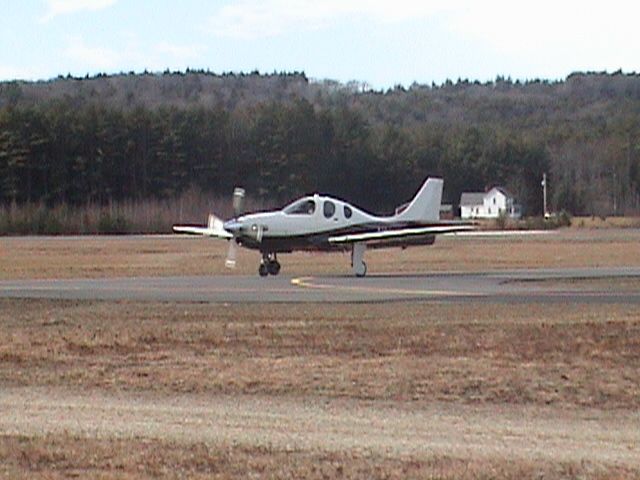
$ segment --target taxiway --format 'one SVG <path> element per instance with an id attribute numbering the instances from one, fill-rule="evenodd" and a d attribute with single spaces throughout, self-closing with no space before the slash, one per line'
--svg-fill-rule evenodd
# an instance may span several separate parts
<path id="1" fill-rule="evenodd" d="M 454 272 L 411 275 L 401 274 L 370 275 L 365 278 L 356 278 L 349 276 L 268 277 L 225 275 L 207 276 L 151 277 L 47 280 L 20 280 L 0 281 L 0 297 L 97 300 L 130 300 L 226 303 L 353 302 L 374 302 L 420 300 L 432 300 L 452 302 L 483 301 L 505 303 L 544 303 L 563 302 L 586 303 L 640 303 L 640 289 L 629 288 L 617 289 L 619 281 L 635 281 L 640 279 L 640 268 L 636 267 L 616 268 L 546 269 L 508 270 L 465 273 Z"/>

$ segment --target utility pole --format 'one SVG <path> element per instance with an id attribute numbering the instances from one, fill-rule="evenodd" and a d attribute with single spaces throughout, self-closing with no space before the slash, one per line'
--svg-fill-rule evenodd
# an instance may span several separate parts
<path id="1" fill-rule="evenodd" d="M 543 213 L 545 219 L 549 216 L 547 206 L 547 181 L 546 172 L 543 172 L 543 176 L 541 184 L 543 188 Z"/>

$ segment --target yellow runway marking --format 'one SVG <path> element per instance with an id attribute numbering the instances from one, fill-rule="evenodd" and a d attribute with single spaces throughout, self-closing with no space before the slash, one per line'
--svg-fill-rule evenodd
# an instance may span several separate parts
<path id="1" fill-rule="evenodd" d="M 302 288 L 317 289 L 350 291 L 377 294 L 389 294 L 415 296 L 415 295 L 424 296 L 485 296 L 484 294 L 475 292 L 467 292 L 440 290 L 423 290 L 377 287 L 368 287 L 351 285 L 347 286 L 343 285 L 313 283 L 314 277 L 298 277 L 291 280 L 291 284 Z"/>

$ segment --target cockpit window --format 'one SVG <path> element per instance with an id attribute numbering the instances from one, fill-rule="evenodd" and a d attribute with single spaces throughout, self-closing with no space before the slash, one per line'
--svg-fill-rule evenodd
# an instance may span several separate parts
<path id="1" fill-rule="evenodd" d="M 315 201 L 311 199 L 302 199 L 292 204 L 284 209 L 284 213 L 289 214 L 297 214 L 310 215 L 315 212 Z"/>
<path id="2" fill-rule="evenodd" d="M 335 204 L 332 202 L 328 200 L 324 202 L 323 207 L 323 213 L 325 217 L 326 218 L 330 218 L 334 215 L 336 208 L 335 209 Z"/>
<path id="3" fill-rule="evenodd" d="M 352 214 L 352 209 L 348 206 L 345 205 L 344 208 L 344 214 L 345 218 L 351 218 Z"/>

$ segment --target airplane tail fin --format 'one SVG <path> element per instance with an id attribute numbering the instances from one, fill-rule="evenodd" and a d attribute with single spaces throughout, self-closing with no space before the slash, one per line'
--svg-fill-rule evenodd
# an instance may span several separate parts
<path id="1" fill-rule="evenodd" d="M 437 178 L 428 178 L 415 196 L 408 204 L 406 208 L 402 208 L 395 216 L 396 220 L 400 221 L 415 222 L 438 221 L 440 217 L 440 210 L 444 180 Z"/>

